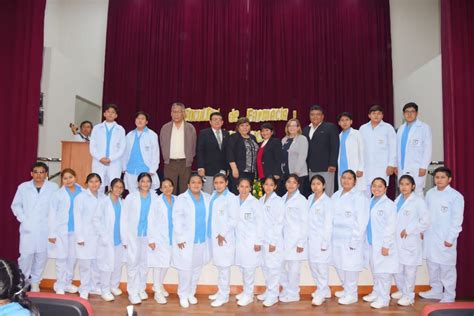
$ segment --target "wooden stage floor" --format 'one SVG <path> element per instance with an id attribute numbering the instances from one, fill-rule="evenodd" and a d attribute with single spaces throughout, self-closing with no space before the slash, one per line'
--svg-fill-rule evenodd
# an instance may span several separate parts
<path id="1" fill-rule="evenodd" d="M 151 294 L 149 299 L 141 304 L 134 307 L 139 316 L 178 315 L 204 315 L 206 314 L 227 316 L 236 315 L 289 315 L 293 316 L 312 315 L 402 315 L 408 316 L 420 314 L 424 306 L 430 304 L 437 302 L 416 297 L 415 305 L 408 307 L 402 307 L 397 305 L 394 299 L 388 308 L 377 310 L 372 309 L 369 305 L 369 303 L 363 302 L 361 296 L 358 303 L 352 305 L 346 306 L 339 305 L 335 297 L 327 301 L 321 306 L 317 307 L 311 305 L 311 295 L 302 295 L 302 301 L 293 303 L 279 303 L 269 308 L 264 308 L 261 303 L 256 300 L 253 304 L 245 307 L 239 307 L 236 303 L 235 296 L 232 295 L 229 303 L 219 308 L 212 308 L 208 299 L 208 295 L 197 295 L 199 302 L 197 305 L 192 305 L 187 309 L 183 309 L 179 306 L 179 302 L 176 294 L 170 294 L 168 303 L 164 305 L 157 304 Z M 89 299 L 96 316 L 122 316 L 126 315 L 126 307 L 129 303 L 126 294 L 120 296 L 113 302 L 105 302 L 98 296 L 91 295 Z"/>

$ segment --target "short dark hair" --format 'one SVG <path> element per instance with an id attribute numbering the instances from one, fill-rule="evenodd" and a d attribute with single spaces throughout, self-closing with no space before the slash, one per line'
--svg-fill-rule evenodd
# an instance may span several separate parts
<path id="1" fill-rule="evenodd" d="M 274 184 L 276 188 L 278 186 L 278 182 L 275 177 L 271 176 L 266 176 L 263 180 L 262 178 L 261 184 L 263 185 L 267 180 L 271 180 Z"/>
<path id="2" fill-rule="evenodd" d="M 91 173 L 87 175 L 86 180 L 86 184 L 91 180 L 94 178 L 97 178 L 101 184 L 102 182 L 102 180 L 99 174 L 95 173 Z"/>
<path id="3" fill-rule="evenodd" d="M 384 113 L 384 110 L 382 106 L 378 105 L 374 105 L 370 107 L 369 110 L 369 114 L 373 112 L 377 112 L 378 111 Z"/>
<path id="4" fill-rule="evenodd" d="M 164 182 L 168 182 L 167 181 L 171 183 L 172 187 L 174 187 L 175 186 L 173 181 L 171 181 L 173 180 L 167 177 L 165 177 L 160 183 L 160 189 L 164 183 Z"/>
<path id="5" fill-rule="evenodd" d="M 448 167 L 442 166 L 437 168 L 436 168 L 433 173 L 433 176 L 437 176 L 435 175 L 440 172 L 444 173 L 449 177 L 447 178 L 452 178 L 452 172 Z"/>
<path id="6" fill-rule="evenodd" d="M 146 177 L 150 180 L 150 183 L 152 183 L 152 179 L 151 175 L 147 172 L 143 172 L 139 174 L 137 178 L 137 182 L 138 182 L 142 181 L 140 180 Z"/>
<path id="7" fill-rule="evenodd" d="M 357 182 L 357 178 L 356 174 L 353 170 L 349 169 L 347 170 L 346 170 L 343 172 L 342 173 L 341 177 L 345 174 L 349 174 L 353 177 L 354 181 L 355 184 Z"/>
<path id="8" fill-rule="evenodd" d="M 406 109 L 411 108 L 415 109 L 416 112 L 418 112 L 418 105 L 414 102 L 410 102 L 406 104 L 405 104 L 403 108 L 403 112 L 405 112 Z"/>
<path id="9" fill-rule="evenodd" d="M 213 116 L 218 116 L 222 118 L 223 120 L 223 116 L 222 113 L 221 113 L 217 111 L 212 113 L 211 112 L 211 116 L 210 114 L 209 120 L 212 120 Z"/>
<path id="10" fill-rule="evenodd" d="M 119 111 L 119 110 L 117 105 L 113 104 L 107 104 L 103 106 L 103 112 L 105 112 L 110 109 L 112 108 L 112 110 L 113 108 L 118 115 Z"/>
<path id="11" fill-rule="evenodd" d="M 416 184 L 414 178 L 410 175 L 406 174 L 402 176 L 401 176 L 398 182 L 400 184 L 402 180 L 406 180 L 410 182 L 413 185 L 411 186 L 416 186 Z M 414 191 L 414 188 L 411 190 Z"/>
<path id="12" fill-rule="evenodd" d="M 338 123 L 342 117 L 346 117 L 350 119 L 350 120 L 354 120 L 353 119 L 352 115 L 348 112 L 343 112 L 339 114 L 338 113 L 337 118 Z"/>
<path id="13" fill-rule="evenodd" d="M 112 192 L 113 187 L 118 183 L 121 183 L 124 189 L 125 187 L 125 185 L 123 180 L 119 178 L 114 178 L 111 182 L 109 189 L 108 187 L 110 193 L 111 192 Z"/>
<path id="14" fill-rule="evenodd" d="M 324 113 L 324 111 L 322 107 L 318 105 L 312 105 L 310 108 L 310 112 L 315 111 L 320 111 L 323 115 Z"/>
<path id="15" fill-rule="evenodd" d="M 292 179 L 296 180 L 297 184 L 300 185 L 300 178 L 297 174 L 293 173 L 292 173 L 288 175 L 286 179 L 285 184 L 290 178 L 294 178 Z"/>
<path id="16" fill-rule="evenodd" d="M 250 120 L 246 117 L 242 117 L 238 118 L 238 119 L 236 123 L 236 131 L 237 131 L 240 125 L 245 124 L 250 124 Z"/>
<path id="17" fill-rule="evenodd" d="M 238 180 L 238 185 L 237 183 L 238 187 L 241 183 L 241 182 L 246 181 L 248 182 L 250 187 L 252 187 L 252 180 L 250 178 L 243 176 L 244 177 L 240 177 Z"/>
<path id="18" fill-rule="evenodd" d="M 272 123 L 268 122 L 266 122 L 262 124 L 260 128 L 260 130 L 267 129 L 271 130 L 272 132 L 274 131 L 274 127 Z"/>
<path id="19" fill-rule="evenodd" d="M 143 111 L 139 111 L 135 113 L 135 119 L 139 117 L 138 116 L 142 115 L 145 116 L 145 117 L 148 122 L 149 118 L 149 114 Z"/>
<path id="20" fill-rule="evenodd" d="M 196 172 L 192 172 L 188 178 L 187 184 L 190 184 L 192 178 L 197 177 L 201 180 L 201 185 L 204 182 L 202 177 Z"/>
<path id="21" fill-rule="evenodd" d="M 325 179 L 322 175 L 318 174 L 314 174 L 316 175 L 313 175 L 310 181 L 310 183 L 311 185 L 313 181 L 317 180 L 320 181 L 324 186 L 326 183 Z"/>
<path id="22" fill-rule="evenodd" d="M 371 183 L 372 186 L 376 181 L 380 181 L 384 186 L 385 187 L 387 187 L 387 183 L 385 179 L 381 177 L 377 177 L 373 179 Z"/>
<path id="23" fill-rule="evenodd" d="M 223 178 L 226 183 L 228 181 L 227 176 L 223 173 L 220 172 L 216 174 L 213 177 L 213 181 L 217 179 L 218 178 Z"/>
<path id="24" fill-rule="evenodd" d="M 35 162 L 31 167 L 31 172 L 36 168 L 43 168 L 47 174 L 49 171 L 49 167 L 43 162 Z"/>
<path id="25" fill-rule="evenodd" d="M 84 125 L 89 124 L 91 127 L 92 129 L 93 125 L 92 122 L 91 122 L 87 120 L 83 121 L 80 123 L 80 127 L 81 129 Z"/>

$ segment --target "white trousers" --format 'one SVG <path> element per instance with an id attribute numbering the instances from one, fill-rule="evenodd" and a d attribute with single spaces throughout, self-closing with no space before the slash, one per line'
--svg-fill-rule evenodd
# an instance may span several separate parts
<path id="1" fill-rule="evenodd" d="M 266 291 L 265 291 L 267 300 L 268 299 L 274 299 L 278 298 L 279 293 L 280 281 L 280 274 L 281 272 L 279 268 L 271 268 L 264 266 L 263 265 L 262 270 L 264 275 L 266 287 Z"/>
<path id="2" fill-rule="evenodd" d="M 191 297 L 195 295 L 198 281 L 204 264 L 203 260 L 206 244 L 205 243 L 201 244 L 194 244 L 193 247 L 192 270 L 182 270 L 178 269 L 178 288 L 177 293 L 180 299 L 185 299 Z"/>
<path id="3" fill-rule="evenodd" d="M 291 297 L 299 297 L 300 287 L 299 289 L 300 277 L 300 269 L 302 261 L 298 260 L 285 260 L 282 267 L 280 277 L 280 283 L 283 289 L 283 293 Z"/>
<path id="4" fill-rule="evenodd" d="M 378 300 L 379 300 L 385 304 L 388 304 L 390 301 L 390 294 L 392 279 L 392 274 L 386 273 L 373 273 L 373 280 L 374 284 L 373 289 L 373 294 L 374 292 Z"/>
<path id="5" fill-rule="evenodd" d="M 101 192 L 105 192 L 105 187 L 111 186 L 110 185 L 111 181 L 116 178 L 121 178 L 122 170 L 121 162 L 119 161 L 115 161 L 110 163 L 110 165 L 106 166 L 103 165 L 99 168 L 94 168 L 94 162 L 92 165 L 92 172 L 100 175 L 102 181 L 101 186 L 100 188 Z"/>
<path id="6" fill-rule="evenodd" d="M 216 266 L 218 270 L 218 299 L 224 301 L 225 301 L 229 298 L 230 290 L 230 266 L 226 267 Z"/>
<path id="7" fill-rule="evenodd" d="M 42 278 L 42 275 L 46 265 L 47 261 L 47 251 L 43 252 L 25 255 L 21 254 L 18 260 L 18 264 L 26 279 L 31 278 L 31 284 L 39 284 Z"/>
<path id="8" fill-rule="evenodd" d="M 329 268 L 328 264 L 324 263 L 321 263 L 309 262 L 309 264 L 312 275 L 317 287 L 316 294 L 317 297 L 324 298 L 331 293 L 328 284 Z"/>
<path id="9" fill-rule="evenodd" d="M 98 269 L 96 259 L 78 259 L 81 285 L 80 284 L 79 290 L 80 294 L 89 294 L 93 290 L 98 290 L 99 288 L 100 273 Z"/>
<path id="10" fill-rule="evenodd" d="M 450 302 L 454 302 L 456 295 L 456 287 L 457 273 L 455 265 L 444 265 L 435 263 L 427 259 L 427 264 L 429 275 L 430 281 L 431 291 L 439 294 L 443 301 Z"/>
<path id="11" fill-rule="evenodd" d="M 68 286 L 72 284 L 76 262 L 76 244 L 74 234 L 74 232 L 69 232 L 68 235 L 68 249 L 67 257 L 62 259 L 56 259 L 56 281 L 53 287 L 55 291 L 64 291 Z"/>
<path id="12" fill-rule="evenodd" d="M 243 295 L 246 296 L 253 298 L 254 294 L 254 285 L 256 268 L 250 268 L 240 267 L 242 273 L 243 283 Z"/>
<path id="13" fill-rule="evenodd" d="M 399 273 L 395 274 L 395 279 L 398 290 L 401 291 L 404 297 L 408 297 L 409 299 L 414 300 L 415 295 L 414 291 L 416 279 L 417 266 L 407 265 L 400 264 Z"/>
<path id="14" fill-rule="evenodd" d="M 134 296 L 138 295 L 141 291 L 145 291 L 148 271 L 147 257 L 148 247 L 148 237 L 139 237 L 138 239 L 137 252 L 138 258 L 132 262 L 127 262 L 127 291 L 129 294 L 129 296 Z"/>
<path id="15" fill-rule="evenodd" d="M 153 268 L 153 290 L 155 293 L 160 292 L 161 292 L 161 288 L 163 285 L 166 274 L 168 270 L 168 268 Z"/>
<path id="16" fill-rule="evenodd" d="M 337 273 L 341 281 L 343 287 L 344 293 L 345 296 L 349 296 L 357 298 L 358 297 L 357 286 L 358 281 L 359 273 L 358 271 L 348 271 L 336 268 Z"/>
<path id="17" fill-rule="evenodd" d="M 120 245 L 114 247 L 114 266 L 112 272 L 108 271 L 100 271 L 101 275 L 100 276 L 100 284 L 102 295 L 106 294 L 111 293 L 111 289 L 115 289 L 119 287 L 122 272 L 123 262 L 122 260 L 123 256 L 123 247 L 120 243 Z"/>

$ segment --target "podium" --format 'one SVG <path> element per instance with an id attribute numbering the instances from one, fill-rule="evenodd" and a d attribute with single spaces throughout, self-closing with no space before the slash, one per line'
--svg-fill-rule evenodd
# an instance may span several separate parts
<path id="1" fill-rule="evenodd" d="M 62 171 L 65 168 L 69 168 L 73 169 L 76 173 L 76 182 L 84 188 L 86 180 L 87 175 L 91 173 L 92 161 L 92 157 L 89 150 L 89 142 L 62 141 L 61 169 Z"/>

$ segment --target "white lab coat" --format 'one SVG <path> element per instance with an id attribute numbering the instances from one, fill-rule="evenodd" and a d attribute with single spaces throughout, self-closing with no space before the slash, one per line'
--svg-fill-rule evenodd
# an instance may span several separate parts
<path id="1" fill-rule="evenodd" d="M 102 199 L 104 195 L 99 192 L 96 198 L 89 189 L 87 189 L 78 194 L 74 201 L 74 212 L 75 230 L 74 232 L 76 240 L 76 253 L 78 259 L 97 259 L 98 233 L 93 226 L 92 219 L 97 210 L 100 199 Z M 84 242 L 84 245 L 79 245 L 80 242 Z"/>
<path id="2" fill-rule="evenodd" d="M 50 205 L 48 219 L 48 238 L 56 238 L 56 242 L 54 244 L 48 242 L 48 258 L 63 259 L 67 258 L 69 252 L 68 247 L 69 242 L 68 231 L 70 201 L 69 195 L 64 186 L 53 194 Z M 83 192 L 85 189 L 81 187 Z"/>
<path id="3" fill-rule="evenodd" d="M 156 246 L 155 250 L 150 252 L 148 258 L 148 266 L 155 268 L 169 268 L 171 263 L 172 245 L 170 244 L 169 229 L 169 222 L 173 219 L 168 217 L 168 209 L 164 201 L 167 198 L 162 194 L 156 198 L 156 211 L 150 212 L 148 225 L 151 239 L 155 242 Z M 175 203 L 177 197 L 173 195 Z"/>
<path id="4" fill-rule="evenodd" d="M 373 264 L 372 269 L 372 273 L 399 273 L 399 268 L 398 253 L 396 245 L 396 236 L 397 214 L 395 204 L 385 194 L 372 208 L 370 212 L 371 216 L 372 246 L 372 250 L 369 255 Z M 381 251 L 382 247 L 389 249 L 389 256 L 382 256 Z"/>
<path id="5" fill-rule="evenodd" d="M 464 199 L 462 195 L 450 186 L 441 191 L 434 187 L 428 191 L 425 198 L 429 211 L 431 221 L 431 225 L 424 234 L 424 248 L 426 259 L 435 263 L 443 265 L 455 265 L 457 256 L 457 238 L 462 230 L 462 226 L 464 209 Z M 446 241 L 454 245 L 448 248 L 443 244 Z"/>
<path id="6" fill-rule="evenodd" d="M 333 215 L 332 254 L 332 260 L 336 268 L 341 270 L 357 272 L 362 270 L 364 265 L 363 254 L 366 237 L 366 229 L 369 218 L 369 207 L 367 198 L 363 194 L 354 187 L 352 190 L 343 194 L 343 189 L 337 191 L 332 197 L 334 211 Z"/>
<path id="7" fill-rule="evenodd" d="M 308 258 L 310 262 L 330 264 L 331 260 L 331 244 L 333 225 L 333 214 L 334 212 L 333 203 L 330 197 L 325 193 L 313 203 L 314 193 L 309 196 L 307 206 L 308 210 Z M 321 250 L 325 248 L 325 252 Z"/>
<path id="8" fill-rule="evenodd" d="M 369 122 L 361 126 L 359 130 L 362 136 L 364 144 L 364 154 L 365 180 L 368 186 L 375 177 L 382 177 L 388 182 L 389 178 L 386 174 L 386 168 L 389 166 L 396 167 L 396 149 L 397 147 L 396 134 L 393 126 L 383 121 L 382 121 L 373 129 L 370 121 Z"/>
<path id="9" fill-rule="evenodd" d="M 214 265 L 221 267 L 229 267 L 233 265 L 235 261 L 235 228 L 237 224 L 239 212 L 239 198 L 227 189 L 214 200 L 212 209 L 211 222 L 211 237 L 209 241 L 211 255 Z M 217 238 L 218 235 L 223 236 L 226 240 L 223 246 L 219 246 Z M 216 194 L 215 190 L 210 199 L 211 200 Z"/>
<path id="10" fill-rule="evenodd" d="M 157 171 L 159 167 L 160 157 L 160 153 L 158 140 L 158 136 L 152 129 L 146 128 L 148 129 L 144 130 L 140 138 L 140 149 L 145 165 L 149 168 L 149 172 L 152 176 L 152 188 L 155 190 L 160 187 L 160 181 L 157 175 Z M 134 144 L 135 138 L 136 129 L 129 132 L 126 136 L 126 146 L 122 161 L 123 161 L 123 170 L 126 171 L 127 165 L 130 159 L 131 152 Z M 126 173 L 126 177 L 132 177 L 132 183 L 137 181 L 138 173 L 137 175 Z M 126 183 L 130 183 L 128 180 Z"/>
<path id="11" fill-rule="evenodd" d="M 21 255 L 26 255 L 43 252 L 47 252 L 48 234 L 48 215 L 50 202 L 53 195 L 59 188 L 56 184 L 47 180 L 44 183 L 39 193 L 36 188 L 32 179 L 19 185 L 11 205 L 12 212 L 20 223 L 20 244 L 19 251 Z"/>
<path id="12" fill-rule="evenodd" d="M 127 196 L 123 204 L 121 220 L 121 240 L 123 245 L 127 246 L 127 263 L 132 266 L 140 264 L 137 261 L 140 257 L 138 252 L 140 248 L 140 240 L 138 236 L 138 227 L 140 219 L 141 205 L 140 191 L 135 191 Z M 154 232 L 155 226 L 150 224 L 152 217 L 151 213 L 159 213 L 158 206 L 158 196 L 152 191 L 150 191 L 151 201 L 148 216 L 147 236 L 148 244 L 156 242 L 154 239 L 156 232 Z M 147 265 L 153 260 L 153 256 L 158 252 L 158 249 L 153 250 L 147 246 Z"/>
<path id="13" fill-rule="evenodd" d="M 417 266 L 422 264 L 422 243 L 421 234 L 429 227 L 430 223 L 429 213 L 425 201 L 421 198 L 412 193 L 405 201 L 402 206 L 398 211 L 397 220 L 396 240 L 398 249 L 400 264 L 407 265 Z M 406 238 L 401 238 L 400 233 L 405 229 L 408 235 Z M 395 201 L 396 206 L 400 198 L 400 197 L 399 195 Z"/>
<path id="14" fill-rule="evenodd" d="M 93 128 L 90 139 L 90 152 L 93 158 L 92 165 L 92 171 L 97 173 L 103 176 L 107 167 L 109 168 L 121 173 L 122 169 L 122 161 L 126 146 L 125 131 L 123 127 L 115 122 L 113 123 L 115 126 L 112 133 L 110 144 L 110 153 L 109 158 L 111 161 L 109 166 L 106 166 L 100 163 L 100 159 L 106 156 L 106 124 L 105 121 L 98 124 Z M 104 185 L 108 185 L 108 183 L 104 183 Z"/>
<path id="15" fill-rule="evenodd" d="M 262 264 L 262 251 L 256 252 L 253 247 L 256 245 L 261 245 L 263 249 L 264 235 L 264 224 L 263 213 L 264 211 L 262 206 L 256 198 L 251 195 L 249 195 L 245 201 L 239 206 L 239 219 L 236 228 L 236 255 L 235 264 L 243 268 L 256 268 Z"/>
<path id="16" fill-rule="evenodd" d="M 419 177 L 419 168 L 427 169 L 431 161 L 432 151 L 432 135 L 430 127 L 425 123 L 419 120 L 416 120 L 410 130 L 408 136 L 406 147 L 404 168 L 401 170 L 401 142 L 402 136 L 407 124 L 405 123 L 401 125 L 397 132 L 397 152 L 399 172 L 398 174 L 399 178 L 403 175 L 407 174 L 411 175 L 414 179 L 417 187 L 421 189 L 425 186 L 426 175 L 422 177 Z"/>
<path id="17" fill-rule="evenodd" d="M 98 234 L 97 257 L 97 265 L 100 271 L 113 272 L 115 267 L 115 252 L 114 237 L 115 215 L 115 210 L 111 198 L 108 196 L 102 196 L 98 203 L 97 209 L 93 216 L 92 221 L 95 230 Z M 121 218 L 123 213 L 123 206 L 122 199 L 118 200 L 122 208 L 121 211 Z M 120 261 L 124 261 L 124 258 L 120 258 Z"/>
<path id="18" fill-rule="evenodd" d="M 283 226 L 285 211 L 285 207 L 283 199 L 273 192 L 265 203 L 266 193 L 259 201 L 263 209 L 264 234 L 263 249 L 263 256 L 264 266 L 268 268 L 276 268 L 280 269 L 282 264 L 284 251 L 283 234 Z M 276 247 L 275 251 L 269 253 L 269 245 L 272 245 Z"/>
<path id="19" fill-rule="evenodd" d="M 308 227 L 308 211 L 306 198 L 297 190 L 289 200 L 287 200 L 288 192 L 282 197 L 285 209 L 284 212 L 283 232 L 284 246 L 284 260 L 303 260 L 307 259 L 308 250 L 307 249 Z M 303 252 L 299 253 L 296 252 L 297 247 L 303 248 Z"/>
<path id="20" fill-rule="evenodd" d="M 173 239 L 172 260 L 173 266 L 180 270 L 191 271 L 193 268 L 193 255 L 195 231 L 195 209 L 194 202 L 187 190 L 176 198 L 173 210 L 173 225 L 174 233 Z M 202 192 L 206 209 L 206 226 L 208 222 L 210 195 L 204 192 Z M 210 258 L 209 250 L 207 244 L 205 247 L 203 262 L 207 263 Z M 178 244 L 182 243 L 186 243 L 184 249 L 179 249 Z"/>
<path id="21" fill-rule="evenodd" d="M 358 129 L 351 128 L 348 136 L 346 140 L 346 153 L 348 165 L 348 169 L 355 171 L 353 172 L 360 171 L 364 172 L 364 142 L 361 134 Z M 365 182 L 365 172 L 362 177 L 358 177 L 356 183 L 356 187 L 361 191 L 365 191 L 367 185 Z M 341 145 L 339 148 L 338 164 L 340 167 L 341 151 Z M 339 135 L 339 139 L 341 142 L 342 135 L 342 131 Z M 340 176 L 338 176 L 338 182 L 340 185 Z"/>

